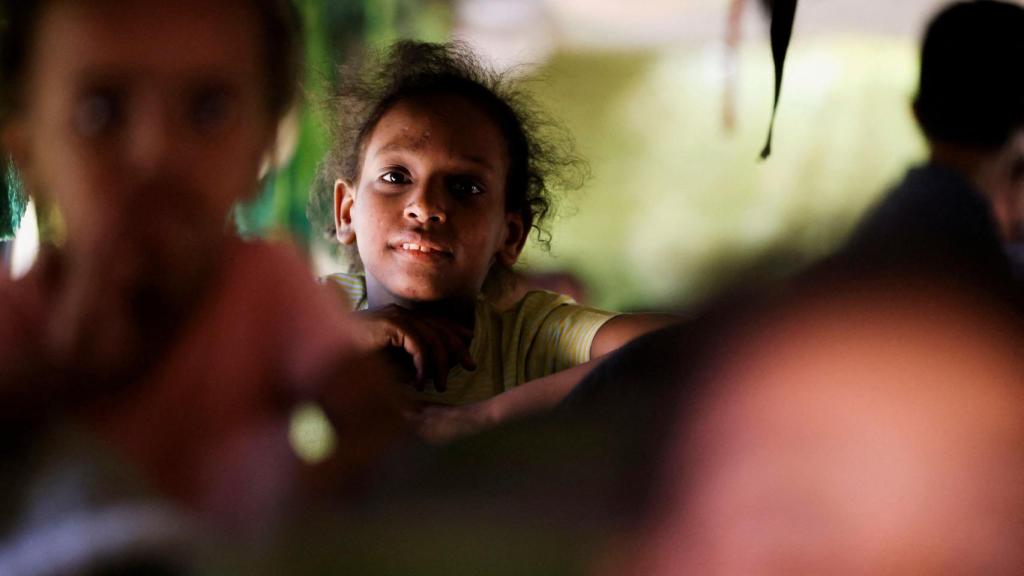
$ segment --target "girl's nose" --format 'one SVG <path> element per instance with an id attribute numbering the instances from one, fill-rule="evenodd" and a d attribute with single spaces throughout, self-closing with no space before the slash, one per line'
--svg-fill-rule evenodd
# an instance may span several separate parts
<path id="1" fill-rule="evenodd" d="M 422 224 L 431 223 L 443 223 L 447 221 L 447 212 L 442 199 L 438 197 L 441 195 L 440 191 L 433 191 L 429 189 L 433 186 L 427 185 L 420 191 L 414 192 L 415 196 L 411 200 L 405 209 L 405 216 L 407 219 L 414 220 Z"/>

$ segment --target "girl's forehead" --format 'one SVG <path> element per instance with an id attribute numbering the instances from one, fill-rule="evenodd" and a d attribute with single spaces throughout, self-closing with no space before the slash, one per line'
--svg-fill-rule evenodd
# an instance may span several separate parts
<path id="1" fill-rule="evenodd" d="M 492 158 L 495 164 L 507 164 L 507 144 L 500 128 L 494 120 L 479 103 L 458 94 L 437 94 L 402 99 L 389 108 L 381 117 L 370 137 L 367 148 L 372 151 L 398 147 L 408 148 L 414 151 L 423 151 L 430 148 L 441 147 Z"/>
<path id="2" fill-rule="evenodd" d="M 205 74 L 226 73 L 242 75 L 259 73 L 260 60 L 260 29 L 256 12 L 241 1 L 177 0 L 170 2 L 155 0 L 98 0 L 87 2 L 65 1 L 51 3 L 42 15 L 36 33 L 33 51 L 37 66 L 54 68 L 99 74 Z"/>

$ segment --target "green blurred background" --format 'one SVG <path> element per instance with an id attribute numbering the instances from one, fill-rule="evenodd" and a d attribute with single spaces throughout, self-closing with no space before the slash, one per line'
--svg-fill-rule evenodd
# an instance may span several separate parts
<path id="1" fill-rule="evenodd" d="M 577 271 L 590 284 L 596 302 L 616 309 L 697 303 L 726 285 L 756 276 L 783 274 L 833 249 L 888 182 L 898 178 L 905 165 L 923 154 L 923 143 L 916 134 L 909 106 L 917 58 L 912 43 L 884 39 L 844 38 L 801 41 L 798 37 L 791 48 L 771 159 L 758 160 L 770 114 L 772 71 L 770 50 L 765 42 L 742 47 L 737 72 L 736 128 L 729 132 L 723 122 L 722 57 L 711 49 L 693 48 L 634 54 L 560 54 L 545 66 L 542 97 L 576 134 L 581 150 L 593 166 L 593 179 L 581 193 L 570 196 L 553 232 L 554 242 L 550 255 L 530 250 L 525 262 L 543 268 L 566 268 Z"/>
<path id="2" fill-rule="evenodd" d="M 779 111 L 773 157 L 764 162 L 758 160 L 771 109 L 772 69 L 763 16 L 750 7 L 740 47 L 729 53 L 723 37 L 648 45 L 552 41 L 541 59 L 525 54 L 525 73 L 540 102 L 575 135 L 580 153 L 590 162 L 592 177 L 581 190 L 563 193 L 550 229 L 553 239 L 550 252 L 531 245 L 521 261 L 524 270 L 571 272 L 584 282 L 594 305 L 623 310 L 695 305 L 728 284 L 785 273 L 832 250 L 884 187 L 924 151 L 908 109 L 915 82 L 917 37 L 912 33 L 830 32 L 798 20 Z M 305 214 L 308 192 L 326 145 L 323 116 L 316 105 L 332 90 L 335 63 L 360 50 L 383 47 L 399 37 L 441 41 L 464 29 L 455 0 L 299 0 L 308 33 L 307 104 L 299 114 L 295 155 L 269 180 L 259 199 L 239 208 L 236 219 L 243 233 L 260 236 L 292 235 L 312 251 L 319 272 L 331 272 L 330 246 L 313 232 Z M 8 186 L 9 201 L 0 203 L 0 237 L 11 234 L 23 207 Z M 727 0 L 700 0 L 706 18 L 726 22 Z M 556 39 L 572 35 L 564 29 L 539 33 Z M 731 128 L 723 116 L 730 105 L 734 115 Z M 517 9 L 508 1 L 494 0 L 491 5 Z M 815 10 L 814 3 L 803 3 L 801 10 Z M 727 89 L 735 94 L 734 104 L 728 104 Z M 514 50 L 503 63 L 518 61 Z M 660 0 L 651 9 L 670 5 Z"/>

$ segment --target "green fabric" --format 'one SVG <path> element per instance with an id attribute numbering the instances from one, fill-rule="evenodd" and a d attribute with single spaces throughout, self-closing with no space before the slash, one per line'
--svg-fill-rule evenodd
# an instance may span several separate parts
<path id="1" fill-rule="evenodd" d="M 592 344 L 598 330 L 616 314 L 579 305 L 568 296 L 545 291 L 529 291 L 511 307 L 500 311 L 482 297 L 476 301 L 474 334 L 468 351 L 478 366 L 473 372 L 458 366 L 453 367 L 448 377 L 447 390 L 439 393 L 430 386 L 415 395 L 417 401 L 450 405 L 463 405 L 485 400 L 530 381 L 556 373 L 589 361 Z M 327 276 L 324 281 L 345 305 L 346 310 L 364 310 L 368 307 L 365 279 L 363 275 L 339 273 Z"/>

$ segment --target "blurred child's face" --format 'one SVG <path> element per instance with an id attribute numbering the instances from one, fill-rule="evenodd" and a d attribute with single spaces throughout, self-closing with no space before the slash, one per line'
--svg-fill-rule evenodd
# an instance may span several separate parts
<path id="1" fill-rule="evenodd" d="M 472 301 L 479 295 L 489 270 L 497 262 L 511 267 L 521 251 L 525 236 L 521 215 L 506 211 L 506 187 L 509 165 L 506 143 L 497 125 L 474 103 L 458 95 L 438 95 L 401 101 L 385 113 L 366 142 L 358 183 L 339 182 L 336 187 L 336 216 L 341 242 L 356 243 L 366 272 L 370 301 L 375 305 L 396 302 Z"/>
<path id="2" fill-rule="evenodd" d="M 133 230 L 160 242 L 217 227 L 222 231 L 233 202 L 256 189 L 261 158 L 272 136 L 273 122 L 267 104 L 261 29 L 256 12 L 242 1 L 174 0 L 113 0 L 73 1 L 55 0 L 43 9 L 29 57 L 22 106 L 5 131 L 5 138 L 31 191 L 55 198 L 67 226 L 69 251 L 87 251 L 113 228 L 134 241 Z"/>

